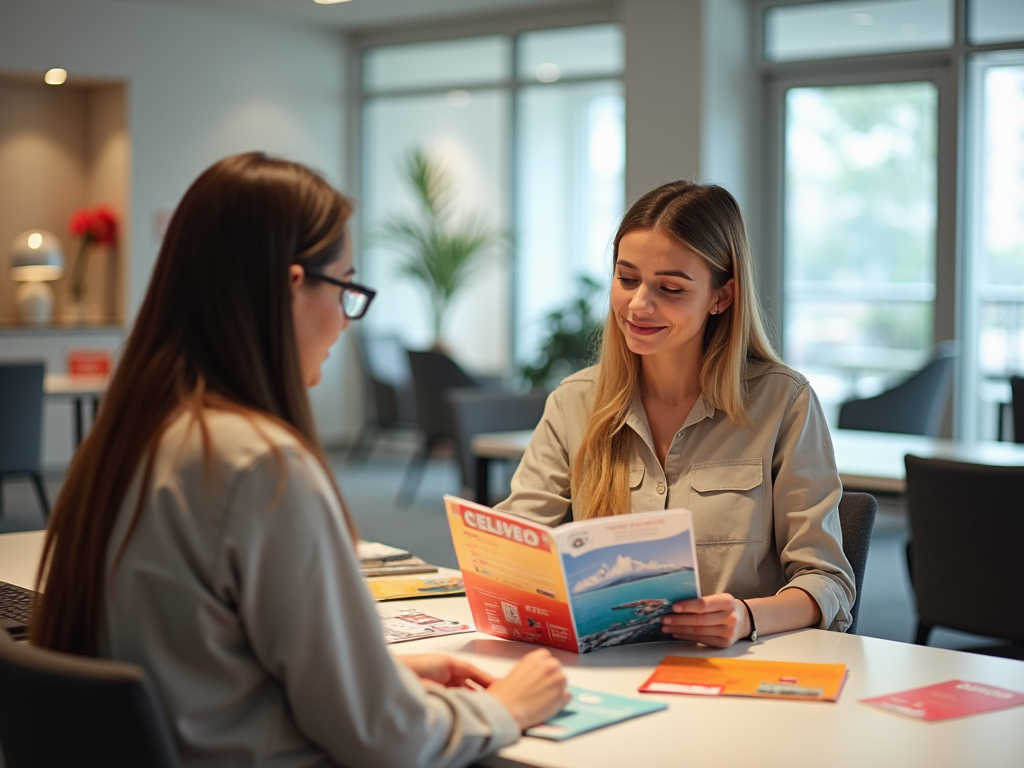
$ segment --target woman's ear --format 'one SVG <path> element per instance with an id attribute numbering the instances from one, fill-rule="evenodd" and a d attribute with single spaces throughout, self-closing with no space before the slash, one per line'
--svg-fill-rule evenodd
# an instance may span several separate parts
<path id="1" fill-rule="evenodd" d="M 714 305 L 717 314 L 724 312 L 733 302 L 735 295 L 735 278 L 730 278 L 724 286 L 715 293 L 717 293 Z"/>
<path id="2" fill-rule="evenodd" d="M 289 268 L 289 281 L 293 293 L 301 286 L 305 278 L 304 268 L 298 264 L 291 264 Z"/>

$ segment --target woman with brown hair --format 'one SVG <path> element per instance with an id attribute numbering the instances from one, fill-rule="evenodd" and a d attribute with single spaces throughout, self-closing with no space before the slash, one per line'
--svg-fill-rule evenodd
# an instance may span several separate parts
<path id="1" fill-rule="evenodd" d="M 826 423 L 813 391 L 801 375 L 780 363 L 767 339 L 754 287 L 750 248 L 738 204 L 726 190 L 716 185 L 674 182 L 647 193 L 627 211 L 614 240 L 614 275 L 599 364 L 565 379 L 548 400 L 545 412 L 512 482 L 512 494 L 499 508 L 552 526 L 568 520 L 681 507 L 692 510 L 702 598 L 675 603 L 661 620 L 667 636 L 725 647 L 743 638 L 812 626 L 843 631 L 849 626 L 855 587 L 850 566 L 842 549 L 837 507 L 842 492 Z"/>
<path id="2" fill-rule="evenodd" d="M 186 193 L 170 223 L 148 291 L 92 431 L 73 460 L 49 525 L 39 579 L 46 591 L 32 627 L 32 641 L 48 648 L 133 662 L 145 668 L 161 695 L 184 765 L 367 766 L 462 766 L 515 740 L 522 729 L 543 720 L 566 703 L 565 680 L 557 661 L 544 650 L 527 655 L 506 678 L 498 680 L 467 663 L 439 654 L 391 658 L 383 642 L 378 616 L 358 572 L 352 525 L 319 445 L 305 389 L 319 382 L 321 364 L 348 321 L 363 316 L 375 292 L 353 282 L 352 250 L 346 227 L 352 204 L 318 176 L 300 165 L 252 153 L 227 158 L 205 171 Z"/>

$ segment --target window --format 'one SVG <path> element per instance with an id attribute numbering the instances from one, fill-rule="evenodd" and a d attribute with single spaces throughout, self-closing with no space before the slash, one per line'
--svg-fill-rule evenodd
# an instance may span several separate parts
<path id="1" fill-rule="evenodd" d="M 952 338 L 959 340 L 959 368 L 954 388 L 953 433 L 964 438 L 994 438 L 1008 414 L 1009 376 L 1024 370 L 1024 117 L 1024 4 L 1014 0 L 893 0 L 889 2 L 784 2 L 762 0 L 762 72 L 769 94 L 768 173 L 782 193 L 768 203 L 770 273 L 776 276 L 769 306 L 780 306 L 783 358 L 809 376 L 832 419 L 842 399 L 872 395 L 920 366 L 934 341 Z"/>
<path id="2" fill-rule="evenodd" d="M 542 339 L 545 315 L 579 295 L 578 274 L 607 280 L 609 245 L 624 204 L 624 121 L 621 76 L 623 57 L 621 30 L 613 23 L 569 28 L 369 48 L 363 53 L 362 216 L 365 238 L 365 282 L 385 289 L 365 322 L 376 332 L 397 332 L 409 347 L 424 347 L 432 341 L 425 293 L 398 270 L 402 257 L 372 235 L 386 217 L 412 209 L 414 201 L 401 172 L 401 163 L 411 150 L 422 147 L 442 161 L 458 189 L 458 209 L 513 232 L 510 260 L 492 259 L 454 303 L 444 330 L 444 340 L 458 358 L 477 370 L 501 373 L 534 359 Z"/>

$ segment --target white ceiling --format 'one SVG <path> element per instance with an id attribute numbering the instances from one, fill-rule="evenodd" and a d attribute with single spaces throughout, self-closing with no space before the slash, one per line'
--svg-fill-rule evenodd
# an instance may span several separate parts
<path id="1" fill-rule="evenodd" d="M 593 5 L 595 0 L 352 0 L 331 5 L 320 5 L 311 0 L 122 0 L 123 2 L 176 4 L 254 13 L 350 31 L 377 27 L 409 25 L 428 22 L 441 22 L 449 18 L 484 17 L 490 15 L 508 16 L 578 6 Z"/>

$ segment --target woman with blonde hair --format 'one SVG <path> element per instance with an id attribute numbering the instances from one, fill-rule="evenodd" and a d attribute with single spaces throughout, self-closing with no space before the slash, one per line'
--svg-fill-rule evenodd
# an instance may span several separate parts
<path id="1" fill-rule="evenodd" d="M 614 238 L 614 274 L 599 363 L 565 379 L 549 397 L 543 418 L 512 481 L 512 495 L 497 507 L 549 525 L 594 517 L 684 507 L 692 510 L 702 598 L 675 603 L 661 620 L 666 636 L 725 647 L 745 638 L 811 626 L 842 631 L 848 627 L 855 590 L 851 567 L 842 550 L 838 505 L 842 493 L 828 430 L 820 405 L 805 378 L 780 362 L 767 339 L 753 283 L 750 249 L 739 206 L 726 190 L 716 185 L 674 182 L 647 193 L 628 210 Z"/>
<path id="2" fill-rule="evenodd" d="M 545 649 L 528 654 L 503 680 L 445 654 L 391 657 L 385 646 L 377 613 L 359 574 L 354 530 L 317 438 L 306 389 L 319 382 L 321 365 L 348 322 L 364 315 L 375 292 L 356 283 L 347 226 L 352 204 L 317 175 L 300 165 L 252 153 L 227 158 L 206 170 L 186 192 L 170 223 L 144 300 L 92 431 L 74 457 L 47 531 L 39 580 L 46 590 L 31 629 L 32 642 L 53 649 L 132 662 L 146 669 L 163 702 L 184 765 L 281 766 L 463 766 L 516 740 L 521 730 L 555 714 L 569 699 L 560 665 Z"/>

